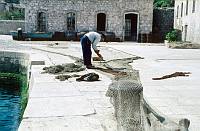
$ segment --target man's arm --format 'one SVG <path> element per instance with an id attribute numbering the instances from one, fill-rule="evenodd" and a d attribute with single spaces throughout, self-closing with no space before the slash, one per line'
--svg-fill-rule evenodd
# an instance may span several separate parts
<path id="1" fill-rule="evenodd" d="M 97 44 L 100 42 L 101 38 L 100 36 L 96 36 L 96 37 L 92 43 L 92 48 L 95 50 L 93 51 L 97 50 L 95 51 L 99 50 L 97 48 Z"/>
<path id="2" fill-rule="evenodd" d="M 99 54 L 100 50 L 98 50 L 96 45 L 100 42 L 101 38 L 100 36 L 97 36 L 95 40 L 93 41 L 92 46 L 93 49 L 96 54 L 103 60 L 103 58 L 101 54 L 100 53 Z"/>

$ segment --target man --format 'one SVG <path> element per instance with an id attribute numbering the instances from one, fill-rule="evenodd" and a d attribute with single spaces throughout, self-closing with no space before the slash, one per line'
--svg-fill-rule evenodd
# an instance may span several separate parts
<path id="1" fill-rule="evenodd" d="M 91 44 L 94 51 L 98 56 L 99 57 L 103 60 L 103 59 L 102 55 L 99 52 L 101 51 L 97 49 L 97 44 L 100 42 L 101 38 L 101 34 L 100 34 L 96 32 L 88 32 L 90 33 L 86 33 L 81 39 L 81 42 L 83 55 L 84 65 L 87 67 L 85 68 L 91 69 L 95 67 L 92 66 L 91 59 L 92 55 L 91 46 Z"/>

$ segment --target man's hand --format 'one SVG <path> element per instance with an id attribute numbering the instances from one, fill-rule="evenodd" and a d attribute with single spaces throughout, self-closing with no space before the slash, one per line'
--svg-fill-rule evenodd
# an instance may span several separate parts
<path id="1" fill-rule="evenodd" d="M 103 59 L 103 58 L 101 54 L 99 53 L 100 51 L 99 50 L 95 50 L 95 52 L 102 61 Z"/>
<path id="2" fill-rule="evenodd" d="M 96 54 L 99 54 L 100 50 L 94 50 Z"/>
<path id="3" fill-rule="evenodd" d="M 98 55 L 101 61 L 103 61 L 103 58 L 101 54 Z"/>
<path id="4" fill-rule="evenodd" d="M 99 53 L 97 54 L 101 61 L 102 59 L 103 61 L 103 58 L 101 54 Z"/>

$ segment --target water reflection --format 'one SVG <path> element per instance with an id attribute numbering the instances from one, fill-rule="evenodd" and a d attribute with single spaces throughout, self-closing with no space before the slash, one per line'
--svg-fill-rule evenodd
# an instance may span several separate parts
<path id="1" fill-rule="evenodd" d="M 20 106 L 21 108 L 20 97 L 20 89 L 19 85 L 15 84 L 16 85 L 10 84 L 2 84 L 0 81 L 0 131 L 16 131 L 19 125 L 20 119 L 20 115 L 21 111 Z"/>

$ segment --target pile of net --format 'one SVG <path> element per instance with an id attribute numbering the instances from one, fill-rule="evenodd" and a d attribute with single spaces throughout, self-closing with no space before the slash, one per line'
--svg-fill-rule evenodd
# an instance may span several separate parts
<path id="1" fill-rule="evenodd" d="M 85 70 L 85 66 L 84 68 L 83 65 L 79 64 L 71 63 L 67 64 L 57 65 L 54 66 L 46 67 L 43 68 L 44 72 L 43 73 L 58 74 L 64 73 L 79 72 Z"/>

